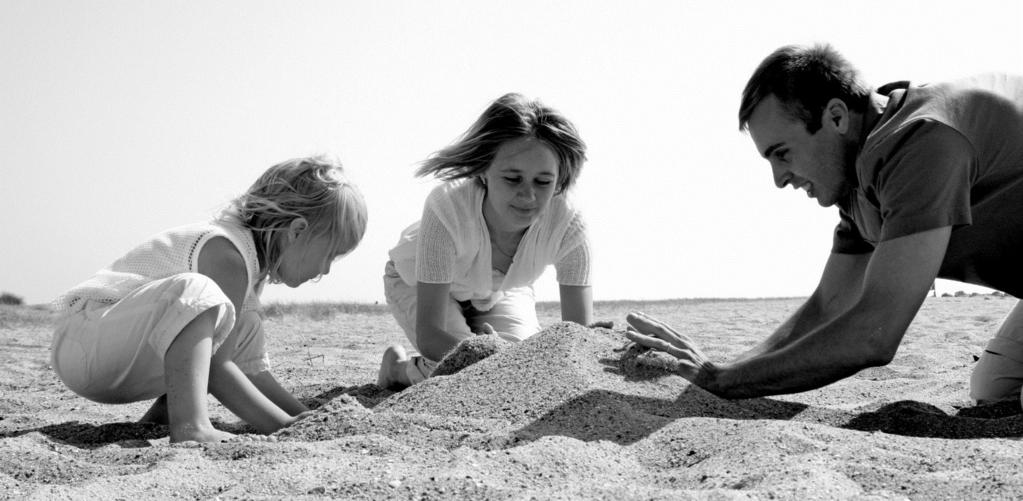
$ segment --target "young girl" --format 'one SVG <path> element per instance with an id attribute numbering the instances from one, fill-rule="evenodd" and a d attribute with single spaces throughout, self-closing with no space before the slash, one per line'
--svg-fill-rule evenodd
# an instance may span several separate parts
<path id="1" fill-rule="evenodd" d="M 557 111 L 517 94 L 508 94 L 494 101 L 458 141 L 433 155 L 417 170 L 417 176 L 432 175 L 446 182 L 434 189 L 427 198 L 421 220 L 406 229 L 389 255 L 384 274 L 385 297 L 397 321 L 421 355 L 409 358 L 399 345 L 389 347 L 383 357 L 377 384 L 383 387 L 402 388 L 428 378 L 439 360 L 462 340 L 476 334 L 494 333 L 509 341 L 520 341 L 539 331 L 532 285 L 550 263 L 555 265 L 560 289 L 562 319 L 588 325 L 592 320 L 589 244 L 580 214 L 570 205 L 566 191 L 573 185 L 585 159 L 585 145 L 572 124 Z"/>
<path id="2" fill-rule="evenodd" d="M 272 167 L 213 221 L 170 229 L 152 237 L 55 301 L 64 313 L 58 323 L 52 346 L 52 366 L 62 381 L 77 394 L 100 403 L 124 403 L 159 397 L 142 420 L 169 424 L 171 442 L 227 440 L 231 434 L 212 427 L 206 403 L 207 392 L 262 433 L 270 433 L 295 421 L 307 408 L 279 384 L 269 371 L 258 297 L 265 281 L 293 286 L 329 273 L 332 262 L 351 251 L 361 241 L 367 222 L 365 201 L 356 187 L 347 179 L 340 165 L 322 158 L 305 158 L 286 161 Z"/>

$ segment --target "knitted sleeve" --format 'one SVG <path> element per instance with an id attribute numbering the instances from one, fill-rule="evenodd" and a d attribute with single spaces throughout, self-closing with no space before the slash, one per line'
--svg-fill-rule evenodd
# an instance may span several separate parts
<path id="1" fill-rule="evenodd" d="M 434 212 L 427 205 L 420 222 L 417 244 L 416 267 L 416 274 L 418 282 L 437 284 L 452 283 L 454 279 L 454 266 L 456 251 L 453 237 Z"/>
<path id="2" fill-rule="evenodd" d="M 590 247 L 585 225 L 578 213 L 576 213 L 562 240 L 561 248 L 558 254 L 559 258 L 555 265 L 557 282 L 562 285 L 583 286 L 590 286 L 590 266 L 591 260 Z"/>

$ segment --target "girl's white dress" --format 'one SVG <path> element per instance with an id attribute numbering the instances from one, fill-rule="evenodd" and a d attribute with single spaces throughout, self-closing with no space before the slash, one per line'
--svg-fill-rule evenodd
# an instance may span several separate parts
<path id="1" fill-rule="evenodd" d="M 213 344 L 216 352 L 233 329 L 240 329 L 233 359 L 244 373 L 253 374 L 269 369 L 258 299 L 262 287 L 254 241 L 250 231 L 229 218 L 174 228 L 154 235 L 106 268 L 60 296 L 53 302 L 62 315 L 58 320 L 52 344 L 51 363 L 61 380 L 71 389 L 82 396 L 102 403 L 122 403 L 154 398 L 165 393 L 163 357 L 167 349 L 184 327 L 200 314 L 210 309 L 217 309 Z M 241 314 L 236 312 L 233 304 L 213 280 L 198 272 L 198 257 L 204 245 L 217 236 L 226 238 L 238 249 L 247 265 L 248 283 Z"/>

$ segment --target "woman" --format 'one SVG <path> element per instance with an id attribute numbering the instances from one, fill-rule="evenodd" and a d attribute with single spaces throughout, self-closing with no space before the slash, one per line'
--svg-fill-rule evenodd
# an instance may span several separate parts
<path id="1" fill-rule="evenodd" d="M 556 110 L 512 92 L 494 101 L 459 140 L 428 158 L 415 175 L 431 175 L 445 182 L 428 195 L 421 220 L 404 231 L 385 268 L 385 296 L 394 316 L 420 355 L 409 358 L 400 346 L 389 346 L 383 358 L 377 383 L 383 387 L 407 387 L 429 377 L 438 361 L 462 340 L 477 334 L 495 334 L 509 341 L 520 341 L 540 331 L 532 285 L 550 264 L 556 266 L 563 320 L 589 325 L 592 321 L 589 243 L 580 213 L 571 206 L 566 192 L 576 181 L 585 158 L 585 145 L 572 124 Z"/>

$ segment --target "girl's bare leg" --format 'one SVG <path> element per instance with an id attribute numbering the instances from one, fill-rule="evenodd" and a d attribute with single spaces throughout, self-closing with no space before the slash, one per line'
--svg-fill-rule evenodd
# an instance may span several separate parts
<path id="1" fill-rule="evenodd" d="M 212 338 L 216 311 L 211 309 L 201 314 L 186 325 L 167 350 L 164 358 L 167 412 L 169 422 L 171 442 L 195 441 L 202 442 L 213 442 L 230 440 L 233 434 L 215 429 L 209 419 L 207 400 L 209 373 L 212 354 Z"/>
<path id="2" fill-rule="evenodd" d="M 157 398 L 146 413 L 140 418 L 138 422 L 143 423 L 150 423 L 163 425 L 167 425 L 169 422 L 167 406 L 167 395 L 165 394 Z"/>

